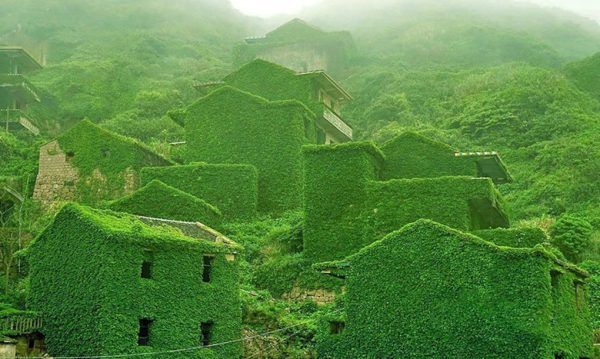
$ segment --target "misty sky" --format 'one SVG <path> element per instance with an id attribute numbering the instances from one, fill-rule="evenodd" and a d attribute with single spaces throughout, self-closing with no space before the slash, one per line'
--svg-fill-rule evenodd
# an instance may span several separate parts
<path id="1" fill-rule="evenodd" d="M 310 6 L 325 0 L 230 0 L 234 7 L 246 14 L 256 16 L 266 17 L 283 14 L 293 14 L 298 12 L 304 7 Z M 583 16 L 594 19 L 600 22 L 600 0 L 519 0 L 531 2 L 546 6 L 560 7 L 577 13 Z"/>

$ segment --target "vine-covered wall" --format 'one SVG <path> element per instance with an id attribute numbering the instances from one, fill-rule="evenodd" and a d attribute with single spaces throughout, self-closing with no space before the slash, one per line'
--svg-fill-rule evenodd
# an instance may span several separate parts
<path id="1" fill-rule="evenodd" d="M 217 228 L 221 225 L 222 215 L 220 210 L 207 202 L 190 194 L 165 184 L 157 180 L 153 180 L 145 186 L 131 194 L 110 203 L 109 208 L 115 211 L 124 212 L 142 216 L 182 221 L 195 222 L 200 222 L 209 226 Z"/>
<path id="2" fill-rule="evenodd" d="M 305 157 L 305 206 L 304 250 L 307 258 L 316 261 L 339 259 L 351 254 L 394 230 L 422 218 L 431 219 L 467 231 L 510 226 L 506 208 L 491 179 L 470 177 L 446 177 L 402 179 L 383 181 L 381 171 L 392 161 L 371 143 L 352 143 L 332 146 L 306 146 L 304 151 Z M 434 163 L 441 162 L 439 158 L 433 157 L 425 160 L 431 162 L 424 167 L 435 168 Z M 406 152 L 403 157 L 411 157 Z"/>
<path id="3" fill-rule="evenodd" d="M 63 171 L 72 172 L 70 179 L 62 176 L 46 178 L 45 169 L 53 171 L 53 166 L 62 164 L 52 163 L 49 167 L 40 162 L 40 172 L 38 177 L 45 180 L 44 185 L 49 186 L 50 190 L 60 191 L 66 186 L 73 186 L 75 190 L 74 200 L 82 203 L 93 204 L 103 200 L 114 199 L 131 192 L 139 187 L 139 172 L 143 166 L 169 166 L 175 164 L 155 153 L 144 145 L 132 139 L 108 131 L 87 120 L 83 120 L 56 139 L 59 147 L 42 147 L 42 151 L 51 151 L 40 157 L 42 161 L 51 161 L 56 158 L 63 162 Z M 43 193 L 42 189 L 36 188 L 36 192 Z M 42 184 L 39 180 L 36 187 Z M 72 167 L 76 171 L 69 171 Z"/>
<path id="4" fill-rule="evenodd" d="M 248 219 L 256 215 L 258 196 L 258 175 L 255 167 L 250 165 L 230 164 L 217 164 L 196 163 L 182 166 L 162 167 L 150 167 L 142 169 L 141 174 L 143 186 L 154 180 L 158 180 L 168 185 L 188 193 L 211 204 L 219 209 L 226 220 Z"/>
<path id="5" fill-rule="evenodd" d="M 69 204 L 62 209 L 51 224 L 27 249 L 30 268 L 30 307 L 43 314 L 43 328 L 49 353 L 53 356 L 88 356 L 158 352 L 184 348 L 202 347 L 200 323 L 214 323 L 209 342 L 216 343 L 239 339 L 241 332 L 241 305 L 239 300 L 237 264 L 229 254 L 231 250 L 226 246 L 183 236 L 179 231 L 166 227 L 149 227 L 130 215 L 96 210 Z M 240 344 L 234 344 L 153 356 L 159 358 L 234 358 L 240 356 Z M 152 320 L 148 346 L 138 346 L 138 336 L 141 319 Z M 210 282 L 203 282 L 203 260 L 206 255 L 213 256 Z M 143 261 L 151 261 L 150 278 L 142 278 Z"/>
<path id="6" fill-rule="evenodd" d="M 374 243 L 343 261 L 316 265 L 317 269 L 338 271 L 346 276 L 345 317 L 345 330 L 340 334 L 331 334 L 329 325 L 324 326 L 319 337 L 320 358 L 527 358 L 546 359 L 561 355 L 569 359 L 589 356 L 592 348 L 588 306 L 583 298 L 583 291 L 575 288 L 585 274 L 576 268 L 559 264 L 557 258 L 538 247 L 534 249 L 501 248 L 479 238 L 427 220 L 420 220 Z"/>
<path id="7" fill-rule="evenodd" d="M 364 203 L 367 199 L 366 185 L 369 180 L 376 180 L 379 176 L 379 170 L 383 162 L 383 156 L 373 143 L 366 142 L 356 142 L 329 146 L 304 146 L 305 169 L 304 190 L 305 194 L 304 209 L 305 214 L 304 231 L 304 251 L 307 258 L 316 261 L 342 258 L 354 252 L 372 241 L 368 239 L 363 235 L 365 228 L 361 219 Z"/>
<path id="8" fill-rule="evenodd" d="M 224 87 L 199 100 L 188 108 L 186 112 L 185 126 L 187 139 L 187 162 L 200 161 L 211 163 L 245 164 L 252 165 L 258 170 L 258 210 L 263 213 L 280 213 L 284 211 L 300 208 L 302 199 L 302 145 L 315 141 L 314 134 L 314 115 L 302 104 L 297 101 L 270 102 L 264 99 L 230 87 Z"/>
<path id="9" fill-rule="evenodd" d="M 530 228 L 502 228 L 487 230 L 474 231 L 473 234 L 485 240 L 493 243 L 499 246 L 502 246 L 518 248 L 532 248 L 539 244 L 542 244 L 549 241 L 543 229 L 532 227 Z"/>

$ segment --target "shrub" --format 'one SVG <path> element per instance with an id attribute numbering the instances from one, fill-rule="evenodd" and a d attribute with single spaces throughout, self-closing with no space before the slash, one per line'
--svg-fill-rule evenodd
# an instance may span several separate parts
<path id="1" fill-rule="evenodd" d="M 580 262 L 587 251 L 590 250 L 592 243 L 592 236 L 593 228 L 589 222 L 582 218 L 569 215 L 564 215 L 557 220 L 557 222 L 551 227 L 550 234 L 553 244 L 570 260 L 576 263 Z"/>

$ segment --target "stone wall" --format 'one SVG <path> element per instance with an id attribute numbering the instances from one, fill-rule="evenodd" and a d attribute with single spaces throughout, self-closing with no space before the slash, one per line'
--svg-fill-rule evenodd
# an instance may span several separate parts
<path id="1" fill-rule="evenodd" d="M 283 295 L 282 298 L 286 300 L 297 302 L 307 300 L 312 300 L 321 305 L 330 304 L 334 302 L 336 298 L 335 292 L 322 289 L 311 290 L 303 289 L 298 287 L 294 287 L 290 292 Z"/>
<path id="2" fill-rule="evenodd" d="M 58 201 L 71 200 L 76 199 L 76 185 L 79 179 L 79 172 L 70 162 L 70 157 L 62 151 L 57 141 L 55 140 L 41 147 L 39 158 L 39 169 L 34 191 L 33 198 L 39 201 L 46 206 Z"/>

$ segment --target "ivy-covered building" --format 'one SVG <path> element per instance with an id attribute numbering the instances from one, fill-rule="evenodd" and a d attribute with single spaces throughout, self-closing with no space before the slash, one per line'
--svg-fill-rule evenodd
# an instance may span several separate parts
<path id="1" fill-rule="evenodd" d="M 40 147 L 39 168 L 34 191 L 33 198 L 47 205 L 62 201 L 74 200 L 87 204 L 94 204 L 100 201 L 115 199 L 132 192 L 138 188 L 140 183 L 139 172 L 143 167 L 154 166 L 169 166 L 174 164 L 137 141 L 111 132 L 100 127 L 87 120 L 80 122 L 54 140 Z"/>
<path id="2" fill-rule="evenodd" d="M 40 132 L 34 122 L 26 113 L 26 109 L 28 104 L 40 102 L 40 97 L 36 88 L 24 75 L 30 72 L 41 69 L 42 65 L 25 50 L 19 47 L 14 47 L 0 46 L 0 125 L 3 130 L 8 131 L 16 131 L 23 130 L 28 133 L 37 136 Z"/>
<path id="3" fill-rule="evenodd" d="M 165 184 L 157 180 L 153 180 L 148 184 L 132 193 L 110 203 L 109 208 L 115 211 L 128 213 L 141 216 L 167 219 L 172 220 L 194 222 L 200 222 L 211 227 L 218 227 L 221 225 L 222 215 L 219 209 L 205 201 L 185 192 Z"/>
<path id="4" fill-rule="evenodd" d="M 316 117 L 316 144 L 325 144 L 347 142 L 353 140 L 353 128 L 343 119 L 342 110 L 345 103 L 352 100 L 352 96 L 338 83 L 324 71 L 317 71 L 302 73 L 298 73 L 288 68 L 273 63 L 258 59 L 248 63 L 226 77 L 223 81 L 197 84 L 196 88 L 201 92 L 206 93 L 220 86 L 228 85 L 272 101 L 298 100 L 311 110 Z"/>
<path id="5" fill-rule="evenodd" d="M 186 130 L 187 148 L 186 158 L 188 163 L 199 161 L 218 164 L 244 164 L 256 167 L 258 174 L 258 211 L 265 213 L 279 212 L 300 207 L 302 196 L 302 145 L 315 142 L 315 131 L 314 116 L 308 108 L 296 100 L 280 101 L 269 101 L 251 94 L 226 86 L 215 91 L 188 107 L 185 113 L 184 125 Z"/>
<path id="6" fill-rule="evenodd" d="M 509 180 L 509 176 L 497 155 L 490 154 L 490 167 L 485 171 L 478 171 L 478 157 L 454 155 L 460 152 L 449 152 L 447 146 L 423 138 L 416 134 L 405 134 L 384 145 L 381 150 L 372 143 L 353 143 L 330 146 L 305 146 L 304 151 L 305 162 L 304 201 L 305 220 L 304 233 L 304 250 L 307 257 L 314 261 L 340 259 L 352 254 L 379 238 L 407 224 L 423 218 L 430 219 L 463 231 L 469 231 L 508 227 L 509 221 L 504 202 L 494 185 L 493 179 L 499 182 Z"/>
<path id="7" fill-rule="evenodd" d="M 426 220 L 420 220 L 392 233 L 343 260 L 314 265 L 322 272 L 345 279 L 346 293 L 343 312 L 334 314 L 325 319 L 318 337 L 319 356 L 323 358 L 501 358 L 570 359 L 591 358 L 592 334 L 584 284 L 587 273 L 560 260 L 540 246 L 533 248 L 500 247 L 478 237 Z"/>
<path id="8" fill-rule="evenodd" d="M 90 356 L 159 353 L 155 358 L 235 358 L 240 356 L 240 342 L 219 346 L 213 344 L 239 340 L 241 333 L 241 307 L 239 296 L 236 254 L 240 248 L 234 243 L 211 231 L 197 231 L 195 236 L 181 221 L 174 224 L 158 219 L 138 218 L 127 214 L 96 210 L 73 204 L 66 204 L 45 231 L 25 250 L 30 268 L 30 307 L 41 314 L 43 323 L 41 331 L 45 336 L 48 353 L 52 356 Z"/>
<path id="9" fill-rule="evenodd" d="M 299 72 L 323 70 L 333 73 L 339 73 L 345 69 L 355 52 L 355 46 L 351 35 L 348 31 L 332 32 L 327 32 L 296 18 L 284 24 L 262 37 L 254 37 L 246 38 L 245 43 L 236 47 L 236 61 L 241 64 L 259 58 L 285 66 Z"/>
<path id="10" fill-rule="evenodd" d="M 257 213 L 258 193 L 258 174 L 255 166 L 240 164 L 219 164 L 194 163 L 186 165 L 143 168 L 141 172 L 141 181 L 144 186 L 155 180 L 158 180 L 170 186 L 190 194 L 218 208 L 222 214 L 224 220 L 242 220 L 254 217 Z"/>

